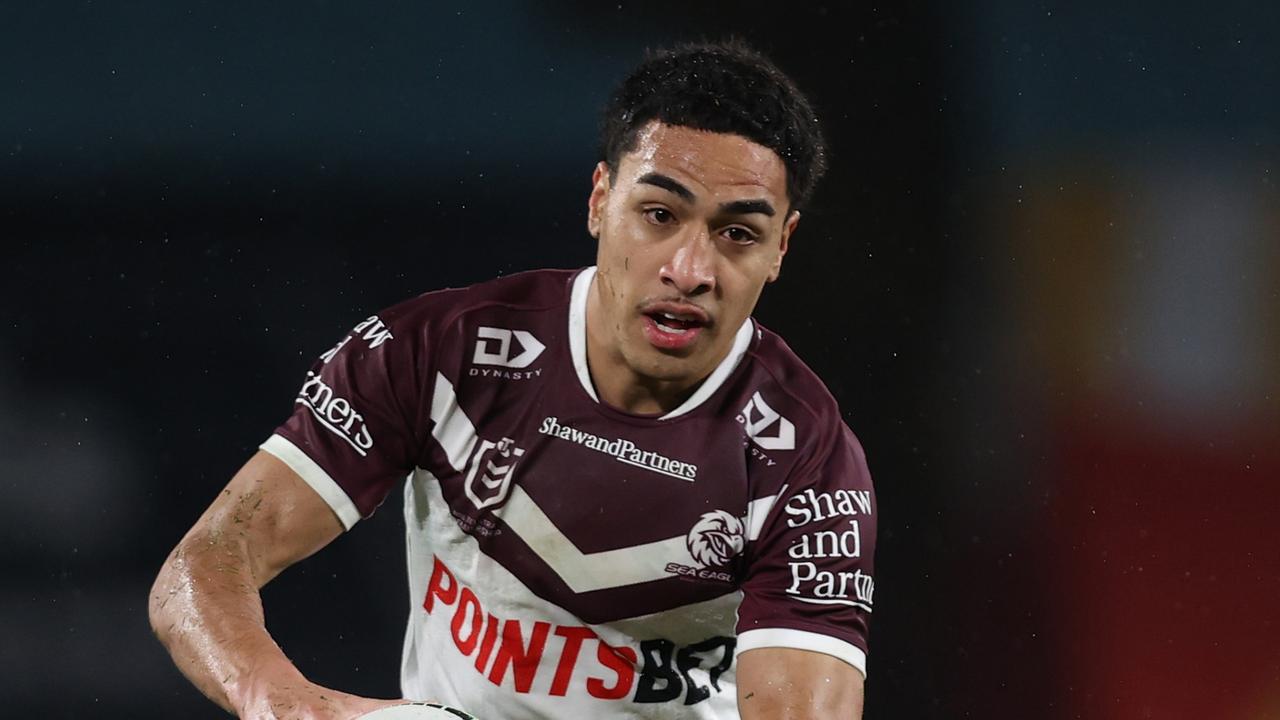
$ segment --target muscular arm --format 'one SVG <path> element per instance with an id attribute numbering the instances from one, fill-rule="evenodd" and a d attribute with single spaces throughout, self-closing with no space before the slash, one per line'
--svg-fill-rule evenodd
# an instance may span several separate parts
<path id="1" fill-rule="evenodd" d="M 833 656 L 791 648 L 756 648 L 745 652 L 738 658 L 737 683 L 739 713 L 743 720 L 856 720 L 862 717 L 864 694 L 864 678 L 856 668 Z"/>
<path id="2" fill-rule="evenodd" d="M 351 717 L 388 703 L 334 692 L 308 682 L 292 664 L 266 631 L 259 590 L 282 570 L 322 548 L 343 532 L 341 523 L 324 501 L 298 476 L 276 457 L 260 451 L 240 470 L 166 559 L 152 589 L 148 609 L 153 630 L 172 656 L 177 666 L 203 693 L 225 709 L 244 717 L 283 718 Z"/>

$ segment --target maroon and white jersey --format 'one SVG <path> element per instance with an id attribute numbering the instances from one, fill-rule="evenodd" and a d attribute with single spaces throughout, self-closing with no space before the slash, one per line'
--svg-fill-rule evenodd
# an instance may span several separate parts
<path id="1" fill-rule="evenodd" d="M 262 447 L 288 464 L 326 500 L 347 528 L 374 511 L 398 482 L 404 482 L 411 612 L 403 651 L 402 688 L 406 697 L 437 700 L 489 718 L 737 718 L 734 659 L 745 650 L 764 647 L 800 648 L 833 655 L 865 672 L 867 626 L 872 607 L 876 503 L 862 450 L 823 384 L 776 335 L 747 320 L 725 359 L 683 405 L 661 417 L 633 416 L 598 401 L 588 372 L 584 315 L 595 268 L 581 271 L 531 271 L 467 288 L 428 293 L 366 319 L 315 363 L 297 397 L 295 412 Z"/>

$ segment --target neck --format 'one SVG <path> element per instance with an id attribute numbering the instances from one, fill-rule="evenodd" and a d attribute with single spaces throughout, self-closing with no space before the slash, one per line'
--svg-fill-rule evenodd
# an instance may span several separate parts
<path id="1" fill-rule="evenodd" d="M 661 416 L 677 408 L 692 394 L 700 382 L 684 383 L 655 379 L 633 374 L 630 378 L 614 378 L 613 383 L 608 380 L 612 373 L 597 373 L 595 363 L 589 362 L 593 380 L 600 401 L 631 414 Z"/>

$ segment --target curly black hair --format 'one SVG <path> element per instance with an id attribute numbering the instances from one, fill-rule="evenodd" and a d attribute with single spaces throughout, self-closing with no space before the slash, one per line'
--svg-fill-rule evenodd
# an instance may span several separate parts
<path id="1" fill-rule="evenodd" d="M 614 176 L 621 156 L 637 147 L 639 132 L 651 121 L 701 130 L 742 136 L 774 151 L 786 166 L 788 200 L 794 209 L 806 204 L 826 167 L 826 149 L 821 129 L 810 103 L 790 79 L 767 58 L 737 38 L 720 42 L 687 44 L 647 53 L 645 60 L 617 87 L 605 108 L 601 129 L 601 153 Z"/>

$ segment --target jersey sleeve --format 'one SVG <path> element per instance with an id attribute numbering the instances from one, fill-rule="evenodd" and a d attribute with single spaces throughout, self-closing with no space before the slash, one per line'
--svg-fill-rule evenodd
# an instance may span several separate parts
<path id="1" fill-rule="evenodd" d="M 825 449 L 809 462 L 798 465 L 778 494 L 751 543 L 738 618 L 738 652 L 761 647 L 787 647 L 815 651 L 841 658 L 866 675 L 867 632 L 873 605 L 873 560 L 876 532 L 876 509 L 874 493 L 862 448 L 843 422 L 837 422 Z"/>
<path id="2" fill-rule="evenodd" d="M 293 413 L 260 448 L 285 462 L 327 502 L 348 530 L 361 518 L 371 515 L 397 482 L 411 472 L 418 459 L 422 412 L 426 410 L 419 380 L 427 370 L 417 340 L 426 334 L 392 309 L 364 320 L 311 366 L 295 399 Z"/>

